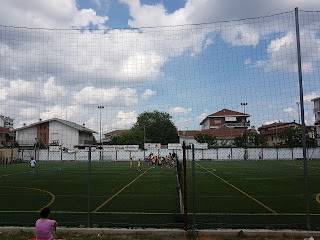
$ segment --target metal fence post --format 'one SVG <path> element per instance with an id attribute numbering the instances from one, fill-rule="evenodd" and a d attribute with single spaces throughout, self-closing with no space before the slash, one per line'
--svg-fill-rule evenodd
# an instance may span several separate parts
<path id="1" fill-rule="evenodd" d="M 297 52 L 298 68 L 299 78 L 299 82 L 300 104 L 302 128 L 302 142 L 303 152 L 304 170 L 305 202 L 306 213 L 307 229 L 308 230 L 310 230 L 310 220 L 309 203 L 308 182 L 308 169 L 306 154 L 306 131 L 304 115 L 304 109 L 303 88 L 302 74 L 301 59 L 300 38 L 299 23 L 298 8 L 295 8 L 295 22 L 296 30 Z"/>
<path id="2" fill-rule="evenodd" d="M 192 184 L 193 189 L 193 193 L 192 197 L 193 201 L 193 224 L 195 228 L 196 222 L 196 206 L 195 201 L 196 191 L 196 187 L 195 180 L 196 182 L 195 171 L 195 157 L 194 144 L 191 145 L 192 149 L 192 178 L 193 186 Z"/>
<path id="3" fill-rule="evenodd" d="M 184 195 L 183 193 L 184 210 L 184 229 L 186 232 L 188 225 L 188 219 L 187 202 L 187 189 L 186 166 L 186 153 L 185 155 L 186 150 L 186 146 L 184 140 L 183 143 L 183 189 Z"/>
<path id="4" fill-rule="evenodd" d="M 87 220 L 87 227 L 90 227 L 90 213 L 91 209 L 90 211 L 91 205 L 91 147 L 88 147 L 88 194 L 87 198 L 88 197 Z"/>

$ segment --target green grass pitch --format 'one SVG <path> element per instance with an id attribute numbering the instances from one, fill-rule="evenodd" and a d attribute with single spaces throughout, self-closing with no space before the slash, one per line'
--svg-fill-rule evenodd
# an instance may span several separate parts
<path id="1" fill-rule="evenodd" d="M 38 162 L 36 172 L 32 173 L 28 163 L 6 165 L 2 165 L 0 169 L 0 225 L 33 225 L 41 208 L 49 205 L 53 212 L 51 217 L 57 219 L 60 225 L 71 226 L 87 225 L 127 227 L 139 226 L 166 227 L 183 227 L 183 217 L 180 213 L 177 185 L 176 169 L 164 167 L 160 168 L 152 168 L 146 163 L 142 163 L 143 172 L 138 171 L 135 162 L 133 169 L 129 169 L 129 162 L 92 162 L 90 168 L 88 162 Z M 194 176 L 192 169 L 192 162 L 187 160 L 187 193 L 188 221 L 201 227 L 280 227 L 303 228 L 306 222 L 305 191 L 303 161 L 286 161 L 196 161 Z M 311 222 L 314 228 L 318 228 L 320 211 L 319 195 L 320 191 L 320 161 L 308 161 L 308 187 Z M 88 174 L 89 166 L 92 174 Z"/>

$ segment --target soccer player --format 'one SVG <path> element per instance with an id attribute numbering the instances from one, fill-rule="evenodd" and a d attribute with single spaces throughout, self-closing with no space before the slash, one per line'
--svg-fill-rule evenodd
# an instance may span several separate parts
<path id="1" fill-rule="evenodd" d="M 130 169 L 132 169 L 133 163 L 133 159 L 131 157 L 130 159 Z"/>
<path id="2" fill-rule="evenodd" d="M 31 165 L 32 170 L 33 174 L 35 171 L 36 163 L 36 159 L 35 161 L 33 157 L 31 157 L 30 165 Z"/>
<path id="3" fill-rule="evenodd" d="M 138 164 L 137 165 L 138 171 L 142 171 L 141 166 L 141 162 L 139 158 L 138 160 Z"/>

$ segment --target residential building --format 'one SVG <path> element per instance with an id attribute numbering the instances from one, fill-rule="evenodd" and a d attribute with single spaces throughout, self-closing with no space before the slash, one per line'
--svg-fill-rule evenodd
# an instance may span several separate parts
<path id="1" fill-rule="evenodd" d="M 109 132 L 105 134 L 102 135 L 104 135 L 104 139 L 102 139 L 103 144 L 104 143 L 107 143 L 111 141 L 114 137 L 120 136 L 129 131 L 130 130 L 115 130 L 110 132 Z"/>
<path id="2" fill-rule="evenodd" d="M 11 117 L 6 117 L 2 115 L 0 115 L 0 147 L 7 148 L 5 147 L 10 147 L 14 146 L 14 139 L 15 135 L 13 129 L 13 119 L 9 118 Z"/>
<path id="3" fill-rule="evenodd" d="M 232 146 L 234 142 L 234 138 L 243 134 L 247 130 L 250 125 L 250 121 L 247 120 L 251 115 L 227 109 L 223 109 L 219 111 L 208 115 L 205 119 L 200 122 L 201 130 L 178 131 L 179 140 L 181 144 L 185 141 L 186 145 L 197 143 L 197 142 L 194 138 L 195 135 L 201 134 L 205 134 L 212 135 L 216 137 L 218 146 Z M 254 129 L 249 131 L 255 131 Z"/>
<path id="4" fill-rule="evenodd" d="M 246 129 L 250 126 L 250 122 L 247 118 L 251 117 L 249 116 L 251 115 L 227 109 L 223 109 L 219 111 L 211 114 L 206 117 L 200 124 L 201 126 L 201 130 L 214 129 L 220 128 L 223 126 L 231 128 L 235 128 Z"/>
<path id="5" fill-rule="evenodd" d="M 291 122 L 287 123 L 283 122 L 275 122 L 271 124 L 263 125 L 260 128 L 259 126 L 258 130 L 262 136 L 263 135 L 267 137 L 267 145 L 270 146 L 276 146 L 282 143 L 282 141 L 279 136 L 284 130 L 290 128 L 294 128 L 301 127 L 301 125 L 295 122 Z"/>
<path id="6" fill-rule="evenodd" d="M 311 100 L 312 102 L 313 100 L 314 106 L 315 122 L 314 121 L 315 127 L 315 138 L 317 142 L 317 146 L 320 146 L 320 97 L 318 97 Z"/>
<path id="7" fill-rule="evenodd" d="M 9 118 L 11 117 L 6 117 L 2 115 L 0 115 L 0 127 L 9 128 L 9 129 L 13 129 L 13 119 Z"/>
<path id="8" fill-rule="evenodd" d="M 0 127 L 0 148 L 5 148 L 14 146 L 14 132 L 12 131 L 8 128 L 4 127 Z"/>
<path id="9" fill-rule="evenodd" d="M 20 147 L 24 147 L 33 146 L 37 143 L 46 146 L 53 145 L 60 146 L 66 148 L 72 148 L 75 146 L 79 146 L 89 144 L 95 144 L 96 142 L 93 133 L 97 133 L 96 132 L 87 128 L 83 125 L 76 124 L 76 123 L 64 120 L 57 118 L 53 118 L 43 121 L 40 118 L 39 122 L 38 122 L 16 129 L 16 140 Z"/>
<path id="10" fill-rule="evenodd" d="M 179 141 L 182 145 L 183 141 L 184 141 L 186 145 L 194 144 L 198 142 L 193 137 L 199 134 L 206 134 L 211 135 L 216 137 L 218 147 L 219 146 L 233 146 L 234 144 L 234 138 L 243 134 L 244 132 L 249 131 L 254 131 L 252 130 L 248 130 L 244 128 L 236 128 L 230 127 L 222 126 L 219 128 L 208 129 L 202 130 L 196 130 L 182 131 L 178 131 Z"/>

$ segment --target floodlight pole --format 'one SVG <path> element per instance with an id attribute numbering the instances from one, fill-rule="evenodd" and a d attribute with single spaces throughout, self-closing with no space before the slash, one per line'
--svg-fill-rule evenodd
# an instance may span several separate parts
<path id="1" fill-rule="evenodd" d="M 246 102 L 241 102 L 241 106 L 243 106 L 244 110 L 244 114 L 245 116 L 245 107 L 246 107 L 248 103 Z M 245 117 L 245 126 L 246 128 L 247 124 L 246 116 L 243 117 Z"/>
<path id="2" fill-rule="evenodd" d="M 241 106 L 243 106 L 244 110 L 244 115 L 245 121 L 244 125 L 246 131 L 247 128 L 247 121 L 245 111 L 245 107 L 247 106 L 247 102 L 241 102 Z M 248 140 L 246 136 L 245 145 L 245 147 L 244 160 L 248 160 L 248 156 L 247 151 Z"/>
<path id="3" fill-rule="evenodd" d="M 306 149 L 306 129 L 304 115 L 304 105 L 303 90 L 302 69 L 301 56 L 300 39 L 299 20 L 299 16 L 298 8 L 295 8 L 295 20 L 296 32 L 297 54 L 297 60 L 299 79 L 299 87 L 301 118 L 301 128 L 303 153 L 304 171 L 304 179 L 305 195 L 305 199 L 306 221 L 306 226 L 307 230 L 310 230 L 311 226 L 310 225 L 310 218 L 309 199 L 308 178 L 308 167 Z"/>
<path id="4" fill-rule="evenodd" d="M 100 137 L 100 143 L 99 141 L 100 148 L 100 152 L 99 161 L 102 161 L 102 132 L 101 117 L 101 110 L 105 107 L 103 106 L 98 106 L 98 108 L 100 111 L 100 135 L 99 133 Z"/>

